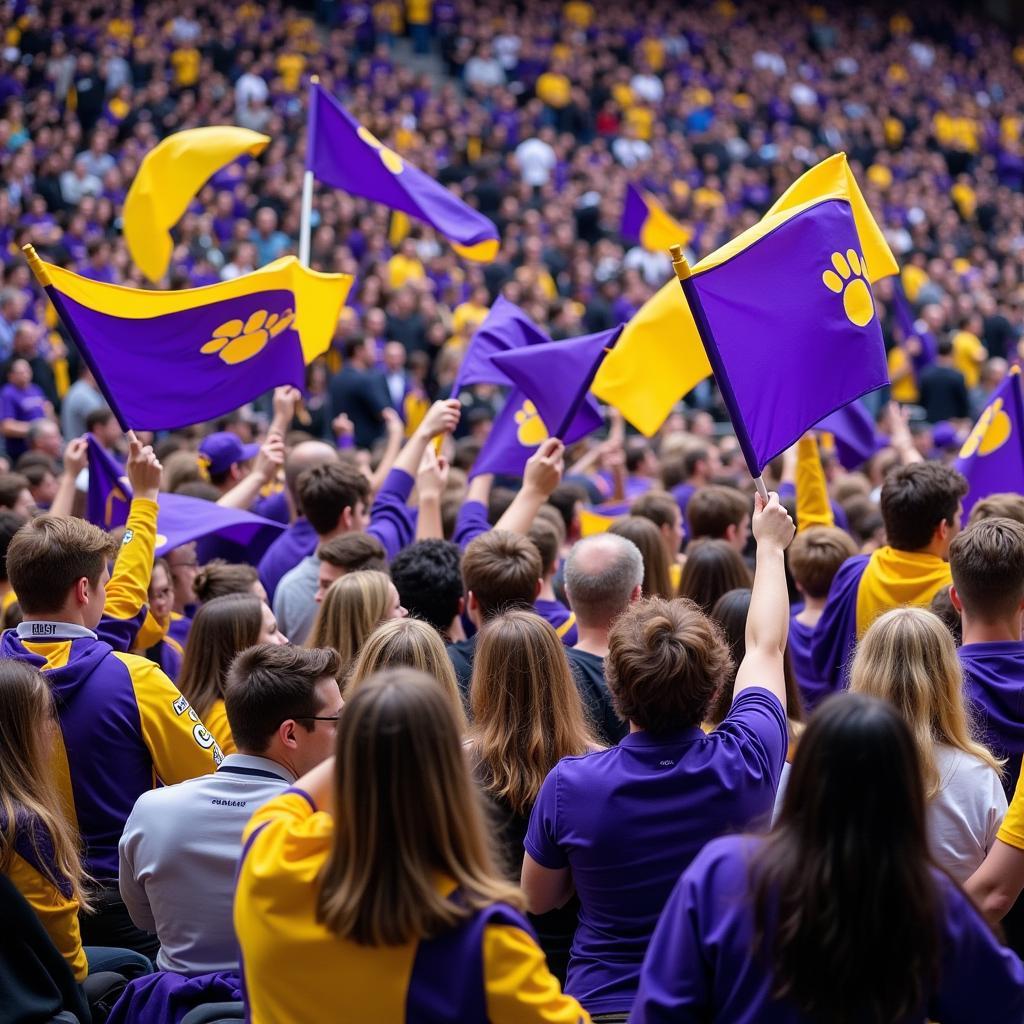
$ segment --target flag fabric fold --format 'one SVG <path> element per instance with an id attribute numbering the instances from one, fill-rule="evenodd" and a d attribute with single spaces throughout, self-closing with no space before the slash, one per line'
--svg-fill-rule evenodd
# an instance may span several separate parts
<path id="1" fill-rule="evenodd" d="M 862 402 L 853 401 L 827 416 L 816 424 L 817 429 L 829 433 L 832 437 L 839 461 L 846 470 L 856 469 L 871 457 L 886 442 L 877 433 L 875 422 Z"/>
<path id="2" fill-rule="evenodd" d="M 304 386 L 305 366 L 328 348 L 352 280 L 348 275 L 317 273 L 302 267 L 294 256 L 285 257 L 247 275 L 206 287 L 173 291 L 144 291 L 92 281 L 41 261 L 31 253 L 28 259 L 124 429 L 174 430 L 223 415 L 278 385 Z"/>
<path id="3" fill-rule="evenodd" d="M 646 302 L 625 327 L 619 343 L 600 368 L 593 386 L 594 395 L 620 410 L 636 428 L 649 437 L 657 431 L 676 403 L 712 372 L 693 318 L 677 280 L 671 280 Z M 761 234 L 766 234 L 808 203 L 829 199 L 845 200 L 849 204 L 857 238 L 856 250 L 864 255 L 867 268 L 865 279 L 869 284 L 897 272 L 896 262 L 858 187 L 843 153 L 838 153 L 807 171 L 779 198 L 764 219 L 743 235 L 749 245 Z M 695 274 L 735 251 L 733 242 L 700 261 L 693 269 Z"/>
<path id="4" fill-rule="evenodd" d="M 143 159 L 127 194 L 123 210 L 123 233 L 132 259 L 150 281 L 158 282 L 168 270 L 174 243 L 169 233 L 205 183 L 214 173 L 243 155 L 257 156 L 271 141 L 268 136 L 244 128 L 231 126 L 207 126 L 178 132 L 161 141 Z"/>
<path id="5" fill-rule="evenodd" d="M 498 230 L 491 221 L 422 171 L 385 146 L 332 96 L 316 82 L 311 85 L 306 157 L 306 167 L 318 181 L 384 205 L 424 222 L 448 239 L 456 251 L 465 258 L 480 262 L 491 262 L 497 254 L 500 244 Z"/>
<path id="6" fill-rule="evenodd" d="M 156 554 L 161 555 L 179 546 L 209 535 L 215 535 L 255 550 L 262 550 L 284 530 L 284 525 L 244 510 L 227 508 L 205 500 L 171 493 L 161 493 L 158 502 Z M 108 530 L 123 526 L 127 520 L 132 493 L 127 476 L 90 433 L 87 437 L 89 481 L 85 518 L 99 527 Z"/>
<path id="7" fill-rule="evenodd" d="M 674 219 L 651 193 L 642 191 L 632 184 L 627 184 L 620 231 L 624 238 L 638 243 L 648 250 L 665 253 L 672 244 L 687 245 L 692 237 L 692 231 Z"/>
<path id="8" fill-rule="evenodd" d="M 1020 374 L 1014 370 L 991 396 L 960 451 L 955 466 L 968 480 L 969 490 L 963 501 L 965 518 L 975 503 L 988 495 L 1005 492 L 1024 492 L 1024 403 L 1022 399 Z"/>

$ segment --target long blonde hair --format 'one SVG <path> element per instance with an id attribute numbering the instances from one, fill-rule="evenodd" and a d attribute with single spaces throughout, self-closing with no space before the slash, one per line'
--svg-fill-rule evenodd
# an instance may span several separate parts
<path id="1" fill-rule="evenodd" d="M 65 892 L 68 887 L 82 909 L 88 909 L 88 899 L 85 893 L 86 876 L 82 866 L 76 830 L 65 814 L 59 793 L 53 781 L 53 770 L 47 742 L 50 731 L 57 729 L 53 699 L 47 682 L 40 672 L 24 662 L 3 658 L 0 662 L 0 872 L 8 873 L 16 851 L 15 844 L 20 835 L 25 835 L 45 876 L 57 888 Z"/>
<path id="2" fill-rule="evenodd" d="M 925 609 L 908 607 L 889 611 L 875 620 L 859 642 L 851 673 L 850 690 L 886 700 L 895 707 L 910 727 L 921 761 L 927 796 L 932 799 L 942 786 L 934 747 L 945 744 L 978 758 L 1000 773 L 1001 764 L 988 749 L 974 739 L 964 702 L 962 670 L 951 635 L 938 617 Z"/>
<path id="3" fill-rule="evenodd" d="M 362 682 L 379 671 L 391 668 L 413 668 L 437 680 L 448 695 L 462 729 L 466 728 L 465 713 L 453 666 L 438 632 L 432 625 L 415 618 L 388 620 L 376 628 L 363 645 L 352 669 L 345 691 L 345 699 L 350 699 Z"/>
<path id="4" fill-rule="evenodd" d="M 306 647 L 331 647 L 338 651 L 342 662 L 341 672 L 344 676 L 351 668 L 365 640 L 386 617 L 391 597 L 391 580 L 384 572 L 365 570 L 346 574 L 333 582 L 326 592 Z"/>
<path id="5" fill-rule="evenodd" d="M 440 934 L 497 901 L 522 907 L 520 890 L 501 878 L 490 843 L 480 796 L 473 784 L 461 743 L 459 724 L 448 697 L 432 678 L 410 668 L 379 673 L 363 682 L 345 708 L 338 724 L 333 845 L 318 881 L 316 919 L 337 935 L 367 946 L 395 946 Z M 438 889 L 438 876 L 454 879 L 460 895 L 457 901 L 448 898 Z"/>
<path id="6" fill-rule="evenodd" d="M 484 790 L 493 798 L 509 805 L 516 814 L 528 813 L 546 776 L 562 757 L 586 753 L 596 745 L 563 646 L 552 626 L 533 612 L 512 611 L 491 620 L 482 628 L 475 652 L 470 695 L 474 752 L 484 775 Z"/>

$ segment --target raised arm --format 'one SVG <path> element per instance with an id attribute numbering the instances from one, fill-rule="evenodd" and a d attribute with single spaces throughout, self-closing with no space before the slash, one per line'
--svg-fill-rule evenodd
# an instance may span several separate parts
<path id="1" fill-rule="evenodd" d="M 416 533 L 416 540 L 433 539 L 443 539 L 444 535 L 441 508 L 442 498 L 447 480 L 449 467 L 446 458 L 437 456 L 432 445 L 428 445 L 424 453 L 417 478 L 418 510 Z"/>
<path id="2" fill-rule="evenodd" d="M 423 420 L 403 447 L 394 463 L 393 470 L 399 470 L 415 478 L 427 446 L 434 437 L 453 432 L 458 425 L 461 414 L 461 404 L 456 400 L 450 399 L 435 402 L 428 411 Z"/>
<path id="3" fill-rule="evenodd" d="M 812 526 L 835 526 L 834 516 L 829 501 L 825 476 L 821 463 L 817 440 L 813 435 L 807 434 L 799 440 L 796 447 L 796 509 L 797 529 L 801 532 Z"/>
<path id="4" fill-rule="evenodd" d="M 524 473 L 523 484 L 508 508 L 496 524 L 495 529 L 507 530 L 523 535 L 527 534 L 540 508 L 562 480 L 564 469 L 564 445 L 556 438 L 549 438 L 541 444 L 527 462 Z"/>
<path id="5" fill-rule="evenodd" d="M 50 507 L 50 514 L 64 516 L 72 516 L 76 491 L 76 481 L 78 476 L 88 463 L 88 443 L 85 437 L 72 439 L 66 447 L 63 460 L 63 471 L 59 480 L 57 492 Z"/>
<path id="6" fill-rule="evenodd" d="M 217 504 L 226 507 L 248 510 L 259 496 L 263 488 L 275 480 L 284 463 L 285 455 L 285 444 L 282 436 L 276 433 L 268 435 L 255 459 L 252 471 L 237 484 L 218 499 Z"/>

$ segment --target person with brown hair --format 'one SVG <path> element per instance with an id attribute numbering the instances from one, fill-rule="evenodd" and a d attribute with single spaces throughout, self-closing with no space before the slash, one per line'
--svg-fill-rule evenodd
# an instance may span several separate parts
<path id="1" fill-rule="evenodd" d="M 337 730 L 336 756 L 299 780 L 296 787 L 257 810 L 246 829 L 235 904 L 235 925 L 245 966 L 246 1002 L 253 1024 L 350 1020 L 415 1022 L 433 1019 L 473 1024 L 507 1020 L 530 1024 L 583 1024 L 588 1018 L 575 999 L 562 995 L 519 908 L 522 898 L 517 888 L 502 877 L 489 843 L 480 794 L 475 793 L 452 704 L 434 680 L 412 669 L 386 671 L 364 682 L 346 706 Z"/>
<path id="2" fill-rule="evenodd" d="M 535 612 L 550 623 L 565 646 L 572 647 L 578 639 L 575 614 L 559 600 L 555 594 L 553 582 L 559 566 L 559 557 L 564 537 L 564 529 L 561 518 L 555 509 L 545 505 L 538 510 L 537 516 L 526 535 L 536 546 L 541 557 L 542 568 L 541 589 L 534 603 Z"/>
<path id="3" fill-rule="evenodd" d="M 383 546 L 376 537 L 365 533 L 347 533 L 323 542 L 317 547 L 316 556 L 319 560 L 319 569 L 314 600 L 317 605 L 321 604 L 326 593 L 332 583 L 347 573 L 368 570 L 386 572 L 388 568 L 387 556 Z"/>
<path id="4" fill-rule="evenodd" d="M 678 593 L 683 566 L 683 558 L 681 550 L 684 537 L 683 516 L 679 506 L 674 497 L 666 491 L 651 490 L 642 495 L 634 501 L 630 508 L 630 516 L 648 519 L 659 529 L 669 561 L 671 583 L 674 593 Z"/>
<path id="5" fill-rule="evenodd" d="M 641 551 L 644 567 L 644 576 L 642 592 L 644 598 L 657 597 L 667 599 L 674 597 L 675 593 L 671 577 L 671 564 L 665 549 L 660 531 L 648 518 L 628 516 L 617 520 L 609 527 L 608 532 L 630 541 Z"/>
<path id="6" fill-rule="evenodd" d="M 752 581 L 750 570 L 736 549 L 725 541 L 705 539 L 690 545 L 682 574 L 678 596 L 691 600 L 709 615 L 717 600 L 730 590 L 749 588 Z"/>
<path id="7" fill-rule="evenodd" d="M 216 740 L 223 754 L 235 753 L 236 748 L 225 707 L 225 688 L 231 663 L 239 653 L 257 644 L 283 645 L 287 641 L 277 627 L 273 613 L 266 603 L 250 593 L 233 593 L 218 597 L 203 604 L 195 615 L 186 646 L 178 680 L 179 688 Z"/>
<path id="8" fill-rule="evenodd" d="M 971 508 L 967 526 L 969 527 L 980 521 L 995 518 L 1008 518 L 1024 525 L 1024 495 L 1016 493 L 998 493 L 990 495 L 975 502 Z"/>
<path id="9" fill-rule="evenodd" d="M 566 986 L 598 1021 L 604 1014 L 620 1020 L 632 1007 L 644 953 L 661 911 L 679 874 L 709 839 L 727 832 L 768 824 L 788 743 L 783 655 L 789 618 L 783 551 L 795 532 L 792 521 L 774 493 L 766 506 L 758 496 L 752 523 L 757 544 L 757 568 L 746 626 L 746 655 L 736 674 L 734 703 L 723 724 L 707 735 L 700 728 L 715 694 L 733 671 L 729 649 L 719 628 L 692 601 L 652 599 L 634 604 L 617 619 L 610 633 L 606 673 L 617 712 L 631 727 L 618 746 L 584 757 L 560 761 L 545 779 L 535 803 L 525 841 L 522 883 L 529 911 L 542 913 L 564 904 L 575 888 L 582 906 Z"/>
<path id="10" fill-rule="evenodd" d="M 688 535 L 690 542 L 705 538 L 724 540 L 741 554 L 745 551 L 750 531 L 749 500 L 736 488 L 720 485 L 711 485 L 699 488 L 687 502 L 686 513 L 689 528 Z"/>
<path id="11" fill-rule="evenodd" d="M 580 756 L 599 748 L 572 678 L 563 648 L 552 626 L 532 612 L 512 611 L 491 620 L 482 628 L 474 664 L 470 696 L 473 723 L 469 750 L 478 783 L 489 801 L 509 879 L 517 881 L 521 873 L 526 832 L 532 807 L 546 775 L 563 757 Z M 572 937 L 577 925 L 578 903 L 573 899 L 567 905 L 532 919 L 552 972 L 564 983 Z"/>
<path id="12" fill-rule="evenodd" d="M 260 581 L 255 567 L 245 563 L 233 563 L 220 559 L 212 559 L 199 569 L 194 580 L 194 592 L 199 604 L 207 603 L 215 598 L 230 594 L 252 594 L 266 602 L 266 593 Z"/>
<path id="13" fill-rule="evenodd" d="M 506 530 L 493 530 L 475 537 L 466 547 L 462 560 L 462 569 L 467 615 L 478 629 L 491 618 L 508 610 L 530 610 L 541 589 L 543 568 L 537 547 L 525 537 Z M 460 690 L 467 701 L 477 640 L 475 633 L 470 639 L 448 645 L 447 650 L 455 670 Z"/>

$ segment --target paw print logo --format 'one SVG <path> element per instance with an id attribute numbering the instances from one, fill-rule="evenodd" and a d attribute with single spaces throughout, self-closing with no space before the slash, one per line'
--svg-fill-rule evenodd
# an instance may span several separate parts
<path id="1" fill-rule="evenodd" d="M 984 410 L 961 449 L 959 455 L 961 459 L 977 454 L 984 456 L 992 453 L 1006 443 L 1012 432 L 1012 424 L 1008 414 L 1004 411 L 1002 398 L 997 398 Z"/>
<path id="2" fill-rule="evenodd" d="M 373 148 L 377 150 L 380 158 L 385 167 L 393 174 L 399 174 L 404 170 L 404 165 L 400 156 L 392 150 L 384 145 L 367 129 L 363 126 L 359 126 L 357 133 L 360 139 Z"/>
<path id="3" fill-rule="evenodd" d="M 514 419 L 517 425 L 517 438 L 520 444 L 526 447 L 536 447 L 548 438 L 548 431 L 532 400 L 526 399 L 514 415 Z"/>
<path id="4" fill-rule="evenodd" d="M 866 274 L 866 265 L 861 257 L 852 249 L 848 249 L 845 255 L 837 251 L 833 253 L 831 259 L 834 270 L 825 270 L 822 275 L 823 284 L 833 293 L 842 294 L 845 313 L 850 322 L 859 327 L 867 325 L 874 316 L 874 309 L 872 295 L 863 275 Z"/>
<path id="5" fill-rule="evenodd" d="M 202 354 L 218 353 L 222 361 L 229 365 L 236 365 L 254 357 L 265 347 L 267 343 L 291 325 L 295 315 L 291 308 L 279 314 L 260 309 L 252 313 L 246 321 L 236 318 L 223 323 L 213 331 L 211 339 L 200 350 Z"/>

